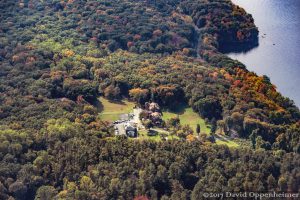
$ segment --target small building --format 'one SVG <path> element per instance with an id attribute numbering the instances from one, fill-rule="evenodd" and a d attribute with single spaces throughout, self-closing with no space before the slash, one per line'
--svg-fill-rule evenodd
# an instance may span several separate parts
<path id="1" fill-rule="evenodd" d="M 137 137 L 137 129 L 135 124 L 131 123 L 128 123 L 124 125 L 125 131 L 127 136 L 130 137 Z"/>

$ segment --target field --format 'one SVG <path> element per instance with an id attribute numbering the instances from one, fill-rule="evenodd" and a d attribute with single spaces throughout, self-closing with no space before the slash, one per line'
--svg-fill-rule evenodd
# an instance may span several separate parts
<path id="1" fill-rule="evenodd" d="M 139 135 L 138 139 L 143 140 L 150 140 L 157 141 L 161 141 L 161 139 L 159 135 L 158 134 L 154 136 L 149 136 L 147 135 L 147 131 L 145 130 L 141 130 L 139 131 Z"/>
<path id="2" fill-rule="evenodd" d="M 161 134 L 165 134 L 168 140 L 179 139 L 177 136 L 173 136 L 168 133 L 168 132 L 164 130 L 159 128 L 154 128 L 156 129 L 151 129 L 157 132 L 157 135 L 153 136 L 149 136 L 147 135 L 147 131 L 145 130 L 141 130 L 139 131 L 139 135 L 138 139 L 145 140 L 152 140 L 158 142 L 158 141 L 162 141 Z"/>
<path id="3" fill-rule="evenodd" d="M 208 136 L 210 133 L 210 125 L 207 125 L 204 120 L 204 119 L 200 117 L 197 113 L 192 110 L 192 108 L 188 107 L 181 107 L 176 111 L 164 111 L 163 114 L 163 120 L 165 120 L 178 116 L 180 120 L 181 125 L 188 125 L 193 129 L 195 134 L 196 134 L 196 127 L 198 123 L 200 125 L 201 133 L 206 133 Z M 229 147 L 238 147 L 239 145 L 235 142 L 229 139 L 219 136 L 220 137 L 216 137 L 216 144 L 221 145 L 226 145 Z"/>
<path id="4" fill-rule="evenodd" d="M 101 119 L 105 121 L 110 121 L 110 122 L 118 120 L 120 115 L 123 114 L 130 113 L 133 111 L 133 107 L 136 105 L 132 102 L 130 102 L 126 100 L 118 101 L 119 102 L 114 101 L 114 102 L 107 100 L 102 97 L 100 98 L 99 99 L 100 103 L 99 108 L 100 106 L 101 113 L 99 114 Z"/>
<path id="5" fill-rule="evenodd" d="M 233 147 L 235 148 L 240 147 L 238 146 L 240 145 L 235 142 L 231 140 L 221 140 L 217 138 L 216 139 L 216 144 L 219 145 L 227 145 L 229 147 Z"/>
<path id="6" fill-rule="evenodd" d="M 195 134 L 196 132 L 196 127 L 198 123 L 200 125 L 201 133 L 205 133 L 208 134 L 210 133 L 210 129 L 209 125 L 206 125 L 206 124 L 203 118 L 202 118 L 195 112 L 189 107 L 182 107 L 175 111 L 164 111 L 163 114 L 163 120 L 165 120 L 176 117 L 177 116 L 179 117 L 181 125 L 189 125 L 194 131 Z"/>

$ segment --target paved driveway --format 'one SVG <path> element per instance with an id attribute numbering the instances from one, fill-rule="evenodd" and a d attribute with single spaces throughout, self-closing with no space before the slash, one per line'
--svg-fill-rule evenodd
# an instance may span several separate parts
<path id="1" fill-rule="evenodd" d="M 116 124 L 115 127 L 117 128 L 118 132 L 119 133 L 115 135 L 126 135 L 125 128 L 124 127 L 124 123 L 119 123 L 121 124 Z"/>
<path id="2" fill-rule="evenodd" d="M 126 133 L 124 125 L 129 122 L 133 122 L 137 124 L 137 126 L 138 130 L 143 129 L 145 129 L 141 122 L 141 119 L 140 121 L 139 116 L 142 111 L 142 109 L 140 108 L 136 108 L 132 110 L 134 115 L 133 118 L 129 118 L 131 117 L 127 114 L 124 114 L 120 115 L 120 119 L 118 120 L 124 121 L 113 126 L 118 130 L 118 133 L 115 132 L 115 135 L 126 135 Z"/>

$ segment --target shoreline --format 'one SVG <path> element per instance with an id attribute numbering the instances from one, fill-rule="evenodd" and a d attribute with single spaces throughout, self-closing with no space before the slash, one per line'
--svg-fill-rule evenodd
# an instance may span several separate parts
<path id="1" fill-rule="evenodd" d="M 294 5 L 292 1 L 285 2 L 283 9 L 280 5 L 268 0 L 261 1 L 253 1 L 251 4 L 245 1 L 235 0 L 230 0 L 236 5 L 243 7 L 247 13 L 250 13 L 254 19 L 254 23 L 258 27 L 260 32 L 259 37 L 259 45 L 244 52 L 239 52 L 233 51 L 229 52 L 225 52 L 225 55 L 244 64 L 248 70 L 253 72 L 260 76 L 266 75 L 270 78 L 272 83 L 277 86 L 277 91 L 285 97 L 288 97 L 300 109 L 300 94 L 297 86 L 299 85 L 300 81 L 296 74 L 299 74 L 299 62 L 296 55 L 300 48 L 299 44 L 300 40 L 296 35 L 292 35 L 291 34 L 298 28 L 293 27 L 293 23 L 300 24 L 299 20 L 295 19 L 294 16 L 295 12 L 299 6 Z M 270 8 L 266 13 L 265 10 L 266 7 Z M 287 39 L 284 35 L 291 35 Z"/>

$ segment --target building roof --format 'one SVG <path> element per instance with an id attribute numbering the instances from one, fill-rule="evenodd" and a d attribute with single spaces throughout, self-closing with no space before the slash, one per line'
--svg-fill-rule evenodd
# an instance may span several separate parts
<path id="1" fill-rule="evenodd" d="M 135 131 L 137 129 L 134 127 L 130 126 L 126 126 L 125 129 L 127 131 Z"/>
<path id="2" fill-rule="evenodd" d="M 136 127 L 134 123 L 129 123 L 125 124 L 125 130 L 128 131 L 135 131 L 136 129 Z"/>

